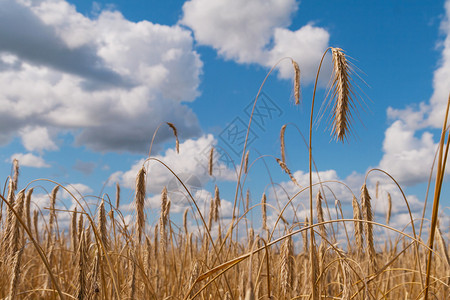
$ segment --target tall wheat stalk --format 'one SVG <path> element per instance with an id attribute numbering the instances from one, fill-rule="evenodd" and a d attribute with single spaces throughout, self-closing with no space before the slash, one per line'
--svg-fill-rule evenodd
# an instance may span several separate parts
<path id="1" fill-rule="evenodd" d="M 444 123 L 442 129 L 441 137 L 439 145 L 439 154 L 437 162 L 437 167 L 432 211 L 430 231 L 428 243 L 429 248 L 428 253 L 426 273 L 426 282 L 424 294 L 424 300 L 428 300 L 429 286 L 430 282 L 433 248 L 438 219 L 439 204 L 443 181 L 446 165 L 447 158 L 450 142 L 450 134 L 447 133 L 448 129 L 447 127 L 447 123 L 449 115 L 450 99 L 450 93 L 447 104 L 446 112 L 444 116 Z M 445 152 L 444 149 L 444 145 L 446 144 Z M 447 142 L 445 144 L 446 139 L 447 134 Z"/>

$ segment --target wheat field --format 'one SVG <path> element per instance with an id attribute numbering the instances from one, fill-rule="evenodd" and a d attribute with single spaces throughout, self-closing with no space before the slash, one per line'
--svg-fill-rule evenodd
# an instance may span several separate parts
<path id="1" fill-rule="evenodd" d="M 385 220 L 381 223 L 373 217 L 372 196 L 364 182 L 359 191 L 352 191 L 352 218 L 345 218 L 342 209 L 335 219 L 330 218 L 329 203 L 320 187 L 322 182 L 313 184 L 312 133 L 316 87 L 311 106 L 309 141 L 309 163 L 310 185 L 300 186 L 290 171 L 285 158 L 284 125 L 280 133 L 281 158 L 275 158 L 280 168 L 288 174 L 301 193 L 309 194 L 308 216 L 302 219 L 294 213 L 293 219 L 286 219 L 283 214 L 298 199 L 292 194 L 277 216 L 275 224 L 267 220 L 267 197 L 264 193 L 257 204 L 250 207 L 248 194 L 241 185 L 243 176 L 249 171 L 248 152 L 244 146 L 238 177 L 232 217 L 224 220 L 221 206 L 220 189 L 216 185 L 208 211 L 200 209 L 195 198 L 186 187 L 187 200 L 191 205 L 184 213 L 182 222 L 171 216 L 171 201 L 166 188 L 162 189 L 160 211 L 147 214 L 145 209 L 147 168 L 144 164 L 136 176 L 134 199 L 129 199 L 135 208 L 132 221 L 127 223 L 125 213 L 120 210 L 121 192 L 118 184 L 115 195 L 106 195 L 96 201 L 95 209 L 88 205 L 83 196 L 70 193 L 63 185 L 52 183 L 54 189 L 48 194 L 50 206 L 37 208 L 33 203 L 33 189 L 31 184 L 19 191 L 19 161 L 14 161 L 12 174 L 2 192 L 0 235 L 0 299 L 314 299 L 450 299 L 450 265 L 448 239 L 439 227 L 439 203 L 449 145 L 447 119 L 444 123 L 434 170 L 433 207 L 427 220 L 413 220 L 407 228 L 394 228 L 389 225 L 391 216 L 391 201 L 403 201 L 408 205 L 407 199 L 389 199 Z M 341 48 L 330 48 L 323 54 L 332 53 L 333 74 L 327 98 L 332 120 L 332 133 L 337 141 L 345 141 L 352 126 L 351 121 L 358 108 L 359 100 L 353 86 L 354 69 Z M 300 106 L 301 70 L 296 62 L 292 60 L 294 74 L 294 102 Z M 63 192 L 69 194 L 76 207 L 72 210 L 57 209 L 58 196 Z M 251 225 L 246 215 L 256 212 L 261 216 L 261 225 Z M 174 133 L 177 151 L 179 146 L 177 130 L 173 123 L 167 123 Z M 61 214 L 70 215 L 70 225 L 66 226 L 61 221 Z M 381 229 L 388 233 L 381 239 L 374 236 L 374 231 Z M 214 172 L 213 159 L 215 149 L 211 149 L 209 172 Z M 317 79 L 323 62 L 323 57 L 317 72 Z M 153 159 L 150 154 L 147 162 Z"/>

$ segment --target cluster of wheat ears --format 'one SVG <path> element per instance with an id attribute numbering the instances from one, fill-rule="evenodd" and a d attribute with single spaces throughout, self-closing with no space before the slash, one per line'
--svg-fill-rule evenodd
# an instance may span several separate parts
<path id="1" fill-rule="evenodd" d="M 406 198 L 389 200 L 386 222 L 380 223 L 374 221 L 370 195 L 365 183 L 352 200 L 353 218 L 345 218 L 342 209 L 335 219 L 331 219 L 326 198 L 322 186 L 324 182 L 312 183 L 312 129 L 317 81 L 326 53 L 331 51 L 333 66 L 331 88 L 327 97 L 332 123 L 332 133 L 337 140 L 344 141 L 348 135 L 352 113 L 356 112 L 358 94 L 353 88 L 353 69 L 342 49 L 330 48 L 325 51 L 318 69 L 312 101 L 308 145 L 310 182 L 308 186 L 299 186 L 286 164 L 284 134 L 286 125 L 281 128 L 281 157 L 275 160 L 298 187 L 298 194 L 289 196 L 289 200 L 278 214 L 276 223 L 268 226 L 267 211 L 270 206 L 264 193 L 260 203 L 249 208 L 249 193 L 243 190 L 242 179 L 249 170 L 248 153 L 244 145 L 242 160 L 237 171 L 237 183 L 232 218 L 225 220 L 221 216 L 219 187 L 215 188 L 209 211 L 203 212 L 187 187 L 166 164 L 150 155 L 136 176 L 134 221 L 127 223 L 119 208 L 120 188 L 118 184 L 114 201 L 107 195 L 99 199 L 95 211 L 91 211 L 84 198 L 73 194 L 63 186 L 55 183 L 50 195 L 50 207 L 38 207 L 34 205 L 32 184 L 18 191 L 19 163 L 14 161 L 13 173 L 3 191 L 0 215 L 1 220 L 0 295 L 3 299 L 314 299 L 450 299 L 450 263 L 448 250 L 438 222 L 439 201 L 449 146 L 447 120 L 445 119 L 435 163 L 435 187 L 430 221 L 414 220 Z M 185 190 L 190 206 L 184 213 L 182 225 L 170 219 L 170 200 L 165 187 L 161 194 L 160 215 L 146 216 L 145 210 L 147 167 L 149 162 L 162 164 L 177 178 Z M 391 201 L 402 201 L 409 210 L 411 221 L 407 228 L 397 229 L 389 226 Z M 309 215 L 301 220 L 295 215 L 291 221 L 283 215 L 302 192 L 309 193 Z M 74 210 L 58 210 L 55 203 L 64 188 L 77 204 Z M 294 96 L 296 104 L 300 104 L 300 67 L 291 59 L 295 71 Z M 262 225 L 255 228 L 249 226 L 247 215 L 256 210 L 261 214 Z M 388 233 L 384 244 L 374 242 L 374 228 L 384 228 Z M 59 226 L 58 219 L 62 213 L 71 215 L 70 226 Z M 215 149 L 211 149 L 209 173 L 214 173 L 213 158 Z M 177 128 L 171 123 L 167 123 L 173 131 L 178 152 Z M 346 241 L 342 242 L 336 234 L 338 230 L 345 233 Z M 188 226 L 188 217 L 197 223 L 196 227 Z M 281 234 L 275 236 L 275 227 L 281 228 Z M 422 226 L 427 237 L 423 239 Z"/>

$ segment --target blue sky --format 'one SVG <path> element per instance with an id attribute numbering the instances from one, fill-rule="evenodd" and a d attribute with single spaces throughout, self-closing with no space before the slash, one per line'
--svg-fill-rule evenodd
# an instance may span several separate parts
<path id="1" fill-rule="evenodd" d="M 151 139 L 158 124 L 163 123 L 157 135 L 152 154 L 164 161 L 186 180 L 196 179 L 197 196 L 205 206 L 215 184 L 219 185 L 228 210 L 234 197 L 235 175 L 232 166 L 224 162 L 226 157 L 218 154 L 213 178 L 207 175 L 204 168 L 211 145 L 228 154 L 230 159 L 239 165 L 241 149 L 232 142 L 227 130 L 232 126 L 248 123 L 248 109 L 269 69 L 280 58 L 288 56 L 299 62 L 302 74 L 302 104 L 295 107 L 293 95 L 293 69 L 289 60 L 284 60 L 264 84 L 260 110 L 267 115 L 254 121 L 252 127 L 253 141 L 249 146 L 251 162 L 262 155 L 280 157 L 279 131 L 284 124 L 294 123 L 306 136 L 312 95 L 312 83 L 321 55 L 327 47 L 341 47 L 351 59 L 365 83 L 357 81 L 365 95 L 363 104 L 353 126 L 353 134 L 345 144 L 333 141 L 325 118 L 314 130 L 313 141 L 314 157 L 322 178 L 345 181 L 358 196 L 367 169 L 379 167 L 391 173 L 407 191 L 416 216 L 420 215 L 428 176 L 450 87 L 450 1 L 277 1 L 205 0 L 177 1 L 73 1 L 53 0 L 33 1 L 5 0 L 0 5 L 0 144 L 0 164 L 4 180 L 11 172 L 11 160 L 18 157 L 21 168 L 20 187 L 37 178 L 47 178 L 65 185 L 73 185 L 84 194 L 100 195 L 104 191 L 113 194 L 115 181 L 122 186 L 124 203 L 132 199 L 135 175 L 147 156 Z M 270 185 L 270 177 L 293 195 L 297 189 L 270 156 L 263 156 L 250 170 L 246 184 L 257 203 L 264 191 L 275 197 Z M 290 124 L 286 132 L 287 164 L 301 184 L 306 177 L 308 162 L 306 149 L 295 127 Z M 379 181 L 383 192 L 375 205 L 379 216 L 383 216 L 387 191 L 393 196 L 398 225 L 405 224 L 405 210 L 399 192 L 387 178 L 376 174 L 369 176 L 368 183 L 374 193 L 375 182 Z M 173 184 L 172 174 L 152 161 L 149 165 L 148 189 L 150 210 L 158 207 L 158 194 L 162 187 Z M 322 73 L 316 107 L 316 117 L 325 94 L 331 68 L 327 59 Z M 171 129 L 163 122 L 173 122 L 178 129 L 181 146 L 179 155 L 174 152 L 175 143 Z M 337 196 L 345 205 L 352 200 L 341 187 L 335 187 Z M 449 201 L 443 193 L 443 210 L 448 214 Z M 173 211 L 182 211 L 187 204 L 180 200 Z"/>

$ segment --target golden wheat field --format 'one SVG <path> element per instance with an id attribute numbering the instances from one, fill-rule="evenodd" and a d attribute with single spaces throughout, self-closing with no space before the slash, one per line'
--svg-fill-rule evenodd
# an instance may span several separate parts
<path id="1" fill-rule="evenodd" d="M 311 101 L 303 100 L 303 105 L 311 106 L 309 142 L 309 163 L 310 185 L 300 186 L 292 175 L 285 159 L 284 125 L 280 134 L 281 157 L 276 159 L 279 166 L 298 187 L 298 194 L 288 195 L 289 201 L 282 203 L 275 224 L 267 222 L 267 198 L 265 194 L 258 196 L 259 202 L 249 206 L 249 193 L 241 186 L 250 165 L 245 145 L 238 173 L 232 218 L 226 220 L 222 218 L 220 187 L 215 188 L 209 209 L 205 212 L 198 207 L 195 197 L 186 186 L 186 197 L 190 204 L 180 221 L 171 218 L 171 201 L 166 189 L 162 189 L 160 211 L 149 214 L 145 213 L 147 166 L 143 165 L 136 177 L 134 199 L 128 199 L 135 209 L 132 222 L 127 222 L 120 209 L 121 193 L 119 184 L 115 194 L 105 195 L 97 200 L 98 205 L 92 209 L 82 195 L 69 194 L 77 204 L 75 210 L 61 210 L 57 208 L 58 194 L 69 193 L 63 185 L 53 183 L 53 190 L 48 194 L 50 206 L 36 208 L 33 204 L 33 182 L 20 191 L 19 161 L 14 161 L 13 172 L 2 191 L 1 220 L 0 299 L 282 299 L 450 299 L 450 265 L 448 239 L 439 229 L 439 207 L 440 193 L 443 183 L 449 144 L 448 122 L 443 120 L 443 128 L 434 168 L 435 180 L 430 183 L 433 207 L 427 220 L 411 220 L 407 228 L 394 228 L 390 226 L 390 204 L 386 209 L 386 220 L 373 220 L 372 201 L 378 195 L 371 195 L 363 182 L 359 191 L 352 191 L 353 218 L 345 218 L 341 210 L 337 218 L 330 219 L 330 207 L 339 208 L 334 199 L 325 199 L 323 189 L 327 182 L 313 182 L 313 152 L 311 146 L 315 93 Z M 332 122 L 332 134 L 338 142 L 345 140 L 351 125 L 351 113 L 358 109 L 358 94 L 353 89 L 353 69 L 342 48 L 330 48 L 323 54 L 331 53 L 333 73 L 328 98 Z M 295 209 L 300 194 L 308 195 L 309 202 L 302 204 L 310 210 L 306 218 L 297 217 Z M 301 85 L 300 76 L 301 71 L 296 62 L 291 60 L 295 74 L 294 97 L 299 102 Z M 252 226 L 247 217 L 252 210 L 261 216 L 261 226 Z M 71 214 L 70 226 L 62 226 L 58 221 L 62 213 Z M 383 239 L 374 237 L 374 230 L 382 228 L 386 233 Z M 213 147 L 210 152 L 209 173 L 214 173 Z M 287 210 L 294 210 L 294 218 L 288 220 L 283 214 Z M 173 131 L 178 149 L 177 128 L 171 123 L 167 123 Z M 392 199 L 388 201 L 402 201 L 408 208 L 408 198 Z M 188 218 L 195 220 L 196 226 L 188 226 Z M 147 161 L 157 160 L 150 155 Z"/>

